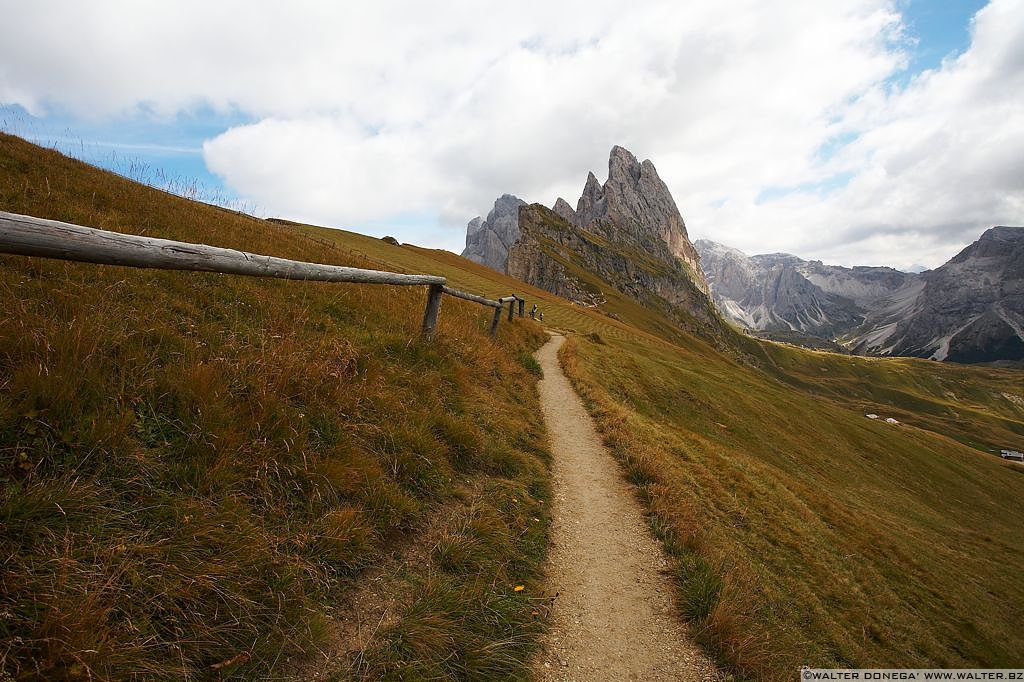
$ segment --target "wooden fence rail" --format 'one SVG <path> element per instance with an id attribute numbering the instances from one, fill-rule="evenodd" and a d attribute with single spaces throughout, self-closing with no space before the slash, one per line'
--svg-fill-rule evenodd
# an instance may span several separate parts
<path id="1" fill-rule="evenodd" d="M 442 286 L 443 293 L 458 298 L 481 304 L 489 307 L 500 308 L 503 306 L 499 301 L 488 299 L 484 297 L 454 289 L 447 286 Z"/>
<path id="2" fill-rule="evenodd" d="M 142 268 L 197 271 L 299 280 L 415 286 L 428 285 L 428 294 L 421 332 L 427 337 L 433 336 L 443 294 L 496 308 L 490 331 L 494 336 L 504 303 L 511 301 L 508 320 L 512 321 L 512 305 L 519 299 L 522 317 L 522 299 L 513 295 L 496 301 L 448 287 L 444 276 L 414 275 L 298 261 L 199 244 L 118 233 L 51 220 L 0 211 L 0 253 Z"/>

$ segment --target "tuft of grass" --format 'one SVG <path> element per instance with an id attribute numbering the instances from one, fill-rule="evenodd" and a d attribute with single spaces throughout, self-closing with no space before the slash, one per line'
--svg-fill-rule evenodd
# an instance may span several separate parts
<path id="1" fill-rule="evenodd" d="M 543 378 L 543 370 L 538 361 L 531 354 L 523 353 L 518 356 L 519 363 L 529 372 L 537 378 Z"/>
<path id="2" fill-rule="evenodd" d="M 679 560 L 676 565 L 676 577 L 680 590 L 680 602 L 683 612 L 689 620 L 698 626 L 703 625 L 718 605 L 722 589 L 722 578 L 720 573 L 710 566 L 706 559 L 698 554 L 692 553 L 679 554 Z"/>
<path id="3" fill-rule="evenodd" d="M 323 556 L 324 560 L 346 571 L 354 571 L 361 567 L 373 557 L 377 548 L 377 540 L 373 526 L 364 516 L 363 512 L 359 509 L 348 507 L 341 507 L 330 510 L 317 524 L 312 539 L 313 546 L 312 551 Z"/>

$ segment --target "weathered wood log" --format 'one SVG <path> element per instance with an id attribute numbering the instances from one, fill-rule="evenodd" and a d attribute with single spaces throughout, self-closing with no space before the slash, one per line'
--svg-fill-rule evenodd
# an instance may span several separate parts
<path id="1" fill-rule="evenodd" d="M 437 324 L 437 320 L 443 295 L 443 285 L 437 284 L 429 285 L 427 302 L 424 314 L 421 331 L 422 335 L 428 339 L 432 338 Z"/>
<path id="2" fill-rule="evenodd" d="M 498 306 L 494 311 L 491 324 L 490 331 L 490 335 L 495 338 L 503 310 L 503 306 Z"/>
<path id="3" fill-rule="evenodd" d="M 501 308 L 502 304 L 498 301 L 488 299 L 484 297 L 454 289 L 447 286 L 442 287 L 442 289 L 445 294 L 458 298 L 478 303 L 490 307 Z"/>
<path id="4" fill-rule="evenodd" d="M 525 299 L 521 298 L 518 298 L 518 317 L 523 319 L 524 315 L 525 303 Z"/>
<path id="5" fill-rule="evenodd" d="M 300 280 L 401 285 L 444 285 L 447 278 L 427 275 L 413 275 L 297 261 L 211 246 L 124 234 L 0 211 L 0 252 L 18 255 L 45 257 L 85 262 L 133 267 L 199 271 Z"/>

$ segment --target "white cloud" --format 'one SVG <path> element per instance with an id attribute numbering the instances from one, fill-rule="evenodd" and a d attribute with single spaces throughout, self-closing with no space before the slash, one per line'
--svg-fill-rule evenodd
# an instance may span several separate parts
<path id="1" fill-rule="evenodd" d="M 721 231 L 733 242 L 755 251 L 760 245 L 753 236 L 755 224 L 773 226 L 779 247 L 805 255 L 843 263 L 883 263 L 909 266 L 914 260 L 937 266 L 993 224 L 1021 224 L 1024 220 L 1024 178 L 1020 161 L 1024 156 L 1024 29 L 1024 6 L 1018 1 L 995 1 L 978 14 L 972 28 L 972 46 L 957 58 L 945 61 L 940 68 L 917 75 L 905 88 L 887 91 L 884 82 L 868 87 L 859 98 L 840 110 L 836 130 L 857 137 L 830 160 L 805 166 L 811 176 L 826 177 L 841 171 L 853 175 L 846 186 L 824 194 L 798 193 L 760 205 L 747 201 L 708 211 L 702 217 L 727 227 Z"/>
<path id="2" fill-rule="evenodd" d="M 611 144 L 621 144 L 654 161 L 685 215 L 692 235 L 712 237 L 750 251 L 786 250 L 835 262 L 939 263 L 991 223 L 1024 221 L 1024 174 L 1016 172 L 1022 153 L 1022 10 L 1020 0 L 997 0 L 977 17 L 971 51 L 891 93 L 885 82 L 905 65 L 899 16 L 891 0 L 679 3 L 673 0 L 637 2 L 628 9 L 609 0 L 503 3 L 461 1 L 345 3 L 175 2 L 0 2 L 0 103 L 20 103 L 36 114 L 56 105 L 82 116 L 168 115 L 202 106 L 240 110 L 257 121 L 225 132 L 204 145 L 206 163 L 234 189 L 272 213 L 334 225 L 398 225 L 391 233 L 403 240 L 459 249 L 466 219 L 487 211 L 494 197 L 506 191 L 550 204 L 558 194 L 574 203 L 589 169 L 602 176 Z M 849 174 L 849 184 L 829 192 L 804 191 L 758 202 L 764 189 L 809 186 L 839 173 Z M 821 146 L 837 135 L 857 138 L 830 159 L 821 159 Z"/>

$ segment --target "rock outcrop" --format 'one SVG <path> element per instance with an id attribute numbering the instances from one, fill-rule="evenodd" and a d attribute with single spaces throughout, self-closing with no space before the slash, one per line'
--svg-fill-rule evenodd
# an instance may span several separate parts
<path id="1" fill-rule="evenodd" d="M 576 220 L 576 212 L 563 198 L 559 197 L 551 209 L 562 218 L 571 224 L 575 224 Z"/>
<path id="2" fill-rule="evenodd" d="M 633 154 L 617 145 L 610 152 L 608 178 L 602 186 L 592 172 L 588 174 L 583 193 L 578 202 L 574 218 L 564 217 L 575 225 L 616 243 L 647 249 L 660 243 L 664 244 L 663 257 L 677 258 L 683 262 L 694 285 L 705 294 L 709 295 L 709 288 L 700 265 L 698 253 L 688 238 L 684 221 L 670 192 L 650 160 L 639 162 Z"/>
<path id="3" fill-rule="evenodd" d="M 485 220 L 476 217 L 468 226 L 464 256 L 588 307 L 604 304 L 609 286 L 646 306 L 656 308 L 682 327 L 716 337 L 724 327 L 709 298 L 709 287 L 675 201 L 650 160 L 640 162 L 627 150 L 616 145 L 610 152 L 607 180 L 602 185 L 591 171 L 575 209 L 561 197 L 549 209 L 539 204 L 528 205 L 512 195 L 503 195 Z M 517 218 L 509 214 L 516 208 Z"/>
<path id="4" fill-rule="evenodd" d="M 611 241 L 606 237 L 576 226 L 552 210 L 537 203 L 520 208 L 520 239 L 510 248 L 507 270 L 510 275 L 585 306 L 597 306 L 605 302 L 608 286 L 647 306 L 656 309 L 681 327 L 706 336 L 718 336 L 720 320 L 707 296 L 693 282 L 689 270 L 680 259 L 665 256 L 667 247 L 659 242 L 644 244 L 636 240 L 625 244 Z"/>
<path id="5" fill-rule="evenodd" d="M 577 250 L 585 250 L 583 241 L 569 223 L 553 212 L 539 205 L 531 205 L 520 209 L 521 236 L 509 252 L 507 268 L 509 275 L 579 304 L 589 307 L 596 306 L 605 301 L 599 288 L 587 283 L 579 275 L 579 270 L 571 267 L 571 261 Z M 561 253 L 564 257 L 552 257 L 554 253 Z"/>
<path id="6" fill-rule="evenodd" d="M 466 246 L 461 256 L 504 273 L 509 247 L 519 238 L 518 209 L 527 203 L 512 194 L 505 194 L 495 200 L 493 208 L 488 214 L 486 220 L 482 220 L 479 216 L 471 220 L 467 225 Z"/>
<path id="7" fill-rule="evenodd" d="M 567 223 L 619 245 L 627 246 L 670 263 L 677 259 L 681 262 L 692 284 L 707 297 L 710 293 L 696 250 L 688 237 L 684 221 L 670 192 L 650 160 L 638 161 L 634 155 L 622 147 L 616 146 L 610 151 L 607 181 L 602 185 L 593 172 L 589 173 L 575 210 L 562 198 L 557 199 L 551 210 Z M 516 210 L 526 202 L 507 194 L 499 198 L 485 221 L 475 217 L 467 226 L 466 247 L 462 256 L 507 273 L 507 252 L 521 232 Z"/>

